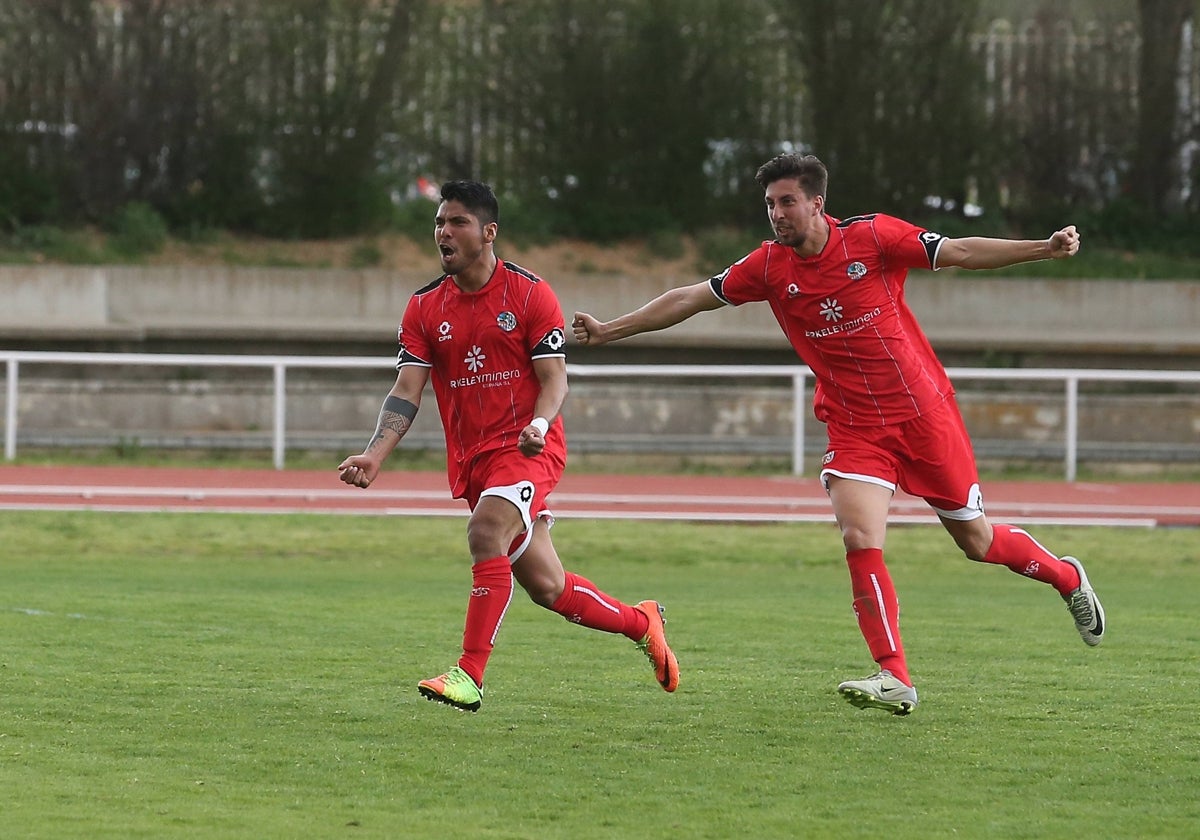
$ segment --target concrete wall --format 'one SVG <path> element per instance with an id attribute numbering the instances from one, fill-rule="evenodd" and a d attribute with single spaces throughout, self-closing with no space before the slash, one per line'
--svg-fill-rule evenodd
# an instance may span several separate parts
<path id="1" fill-rule="evenodd" d="M 109 339 L 135 342 L 159 339 L 206 341 L 236 338 L 323 343 L 391 339 L 408 297 L 433 275 L 403 276 L 383 270 L 328 270 L 228 267 L 128 267 L 0 266 L 0 338 L 8 348 L 19 349 L 22 341 Z M 1000 279 L 982 273 L 914 272 L 908 283 L 908 299 L 938 350 L 969 350 L 1200 355 L 1200 282 L 1172 281 Z M 683 348 L 787 348 L 765 304 L 704 313 L 668 331 L 630 339 L 628 345 Z M 594 274 L 565 274 L 551 279 L 568 318 L 578 308 L 606 318 L 628 311 L 669 288 L 703 277 L 630 277 Z"/>
<path id="2" fill-rule="evenodd" d="M 431 279 L 376 270 L 307 270 L 266 268 L 0 267 L 0 347 L 203 352 L 280 352 L 391 356 L 397 322 L 410 295 Z M 960 352 L 991 360 L 1018 351 L 1024 363 L 1052 366 L 1195 367 L 1200 359 L 1200 282 L 1000 279 L 981 274 L 917 272 L 909 280 L 908 297 L 943 358 Z M 265 372 L 163 371 L 31 366 L 21 368 L 19 427 L 22 445 L 103 445 L 126 438 L 150 445 L 267 446 L 271 413 L 271 385 Z M 744 384 L 599 382 L 576 379 L 566 412 L 574 451 L 732 452 L 787 455 L 790 447 L 791 407 L 789 389 Z M 1200 459 L 1200 396 L 1195 388 L 1108 394 L 1103 390 L 1081 398 L 1080 437 L 1084 456 L 1194 462 Z M 289 377 L 288 407 L 289 446 L 351 450 L 369 435 L 393 373 L 381 371 Z M 752 361 L 791 364 L 795 362 L 766 305 L 705 312 L 683 325 L 617 345 L 643 349 L 640 361 Z M 1060 458 L 1064 424 L 1061 392 L 1004 391 L 963 383 L 959 398 L 981 456 Z M 568 319 L 577 308 L 606 318 L 629 310 L 667 289 L 702 277 L 624 277 L 577 274 L 552 279 Z M 409 444 L 439 446 L 440 430 L 432 405 L 420 415 Z M 825 429 L 808 421 L 808 450 L 820 451 Z M 573 345 L 571 359 L 592 364 L 598 361 Z"/>

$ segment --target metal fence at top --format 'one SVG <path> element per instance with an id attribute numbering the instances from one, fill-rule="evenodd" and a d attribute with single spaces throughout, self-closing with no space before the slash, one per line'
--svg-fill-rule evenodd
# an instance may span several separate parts
<path id="1" fill-rule="evenodd" d="M 4 450 L 6 460 L 15 460 L 17 453 L 21 366 L 48 365 L 229 369 L 258 369 L 272 373 L 270 438 L 274 466 L 281 470 L 285 465 L 288 436 L 287 399 L 289 371 L 302 370 L 382 370 L 394 367 L 390 358 L 262 355 L 166 354 L 0 351 L 0 358 L 5 361 L 6 392 L 4 418 Z M 1111 383 L 1137 388 L 1151 384 L 1200 386 L 1200 372 L 1160 370 L 970 368 L 956 367 L 947 370 L 954 381 L 1061 384 L 1063 412 L 1063 469 L 1066 480 L 1074 481 L 1078 471 L 1080 383 Z M 807 366 L 753 365 L 568 365 L 568 374 L 575 380 L 601 379 L 641 380 L 732 379 L 737 381 L 780 379 L 791 381 L 791 455 L 792 473 L 804 474 L 805 423 L 810 411 L 806 395 L 813 374 Z"/>

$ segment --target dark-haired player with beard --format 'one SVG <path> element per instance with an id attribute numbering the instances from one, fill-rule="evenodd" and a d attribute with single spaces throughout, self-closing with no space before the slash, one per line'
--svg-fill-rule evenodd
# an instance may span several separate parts
<path id="1" fill-rule="evenodd" d="M 828 170 L 815 155 L 782 154 L 762 165 L 756 175 L 776 237 L 710 280 L 666 292 L 635 311 L 603 323 L 585 312 L 574 315 L 573 331 L 580 344 L 597 345 L 672 326 L 700 312 L 757 301 L 766 301 L 797 354 L 815 374 L 814 413 L 827 426 L 828 444 L 821 473 L 843 539 L 858 624 L 879 671 L 865 679 L 842 682 L 837 689 L 852 705 L 907 715 L 919 702 L 906 662 L 899 629 L 899 604 L 883 555 L 890 501 L 897 487 L 925 499 L 968 559 L 1002 566 L 1052 587 L 1062 596 L 1085 644 L 1099 645 L 1105 630 L 1105 614 L 1078 559 L 1052 554 L 1023 529 L 987 520 L 974 455 L 948 377 L 903 297 L 908 269 L 956 266 L 969 269 L 997 268 L 1029 261 L 1072 257 L 1080 246 L 1075 226 L 1065 227 L 1044 240 L 1016 240 L 976 237 L 951 239 L 883 213 L 837 219 L 824 212 Z"/>
<path id="2" fill-rule="evenodd" d="M 362 453 L 345 459 L 339 467 L 341 481 L 366 489 L 378 475 L 382 464 L 410 428 L 430 376 L 445 433 L 449 482 L 453 495 L 469 504 L 468 544 L 473 564 L 461 658 L 449 671 L 417 684 L 424 697 L 473 712 L 481 706 L 486 666 L 517 580 L 534 602 L 586 627 L 627 636 L 649 657 L 661 688 L 673 693 L 679 681 L 677 661 L 665 638 L 661 605 L 649 600 L 630 606 L 609 595 L 580 575 L 565 571 L 549 535 L 553 520 L 546 501 L 565 469 L 566 445 L 560 412 L 568 391 L 563 314 L 551 286 L 524 268 L 498 258 L 493 250 L 498 228 L 498 202 L 490 186 L 474 181 L 453 181 L 442 185 L 434 232 L 444 274 L 411 297 L 401 322 L 397 380 L 383 404 L 376 431 Z"/>

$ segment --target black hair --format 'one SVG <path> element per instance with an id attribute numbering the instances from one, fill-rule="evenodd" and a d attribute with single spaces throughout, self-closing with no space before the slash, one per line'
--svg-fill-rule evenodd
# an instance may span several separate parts
<path id="1" fill-rule="evenodd" d="M 815 155 L 800 155 L 792 153 L 785 153 L 776 156 L 761 166 L 755 176 L 756 183 L 765 190 L 770 184 L 783 179 L 796 179 L 802 191 L 810 198 L 818 196 L 825 197 L 828 181 L 828 173 L 824 164 Z"/>
<path id="2" fill-rule="evenodd" d="M 442 201 L 457 201 L 477 217 L 482 225 L 498 222 L 499 208 L 497 199 L 491 187 L 484 183 L 468 180 L 453 180 L 442 184 L 440 192 Z"/>

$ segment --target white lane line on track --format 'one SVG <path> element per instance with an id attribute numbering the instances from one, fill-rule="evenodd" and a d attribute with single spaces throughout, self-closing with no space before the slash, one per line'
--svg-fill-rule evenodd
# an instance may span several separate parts
<path id="1" fill-rule="evenodd" d="M 299 499 L 307 502 L 358 501 L 364 506 L 347 512 L 360 512 L 388 501 L 419 501 L 453 504 L 444 490 L 379 490 L 360 497 L 362 491 L 353 489 L 185 487 L 22 485 L 0 485 L 0 496 L 81 498 L 87 501 L 116 497 L 137 499 L 146 498 L 194 501 L 245 499 Z M 758 510 L 828 510 L 828 499 L 823 495 L 814 497 L 723 496 L 678 494 L 602 494 L 555 493 L 551 495 L 552 507 L 560 508 L 564 503 L 584 506 L 683 507 L 754 508 Z M 1052 514 L 1075 522 L 1080 517 L 1096 519 L 1132 517 L 1144 521 L 1177 518 L 1200 520 L 1200 508 L 1138 505 L 1010 502 L 1000 501 L 988 504 L 988 512 L 1015 521 L 1022 516 L 1026 522 L 1050 523 Z M 893 503 L 893 522 L 909 511 L 918 516 L 928 510 L 923 500 L 901 499 Z M 780 513 L 768 513 L 760 516 L 752 514 L 744 521 L 779 521 Z M 709 515 L 716 517 L 734 517 L 717 511 Z"/>
<path id="2" fill-rule="evenodd" d="M 330 500 L 361 499 L 371 501 L 441 500 L 450 498 L 448 490 L 375 490 L 365 491 L 349 487 L 342 489 L 197 487 L 161 487 L 104 485 L 82 486 L 46 485 L 0 485 L 0 496 L 55 496 L 97 498 L 118 496 L 132 498 L 183 498 L 192 500 L 238 498 L 258 499 L 269 498 L 298 498 L 306 500 Z M 607 504 L 644 504 L 649 500 L 663 504 L 762 506 L 828 506 L 825 496 L 811 498 L 801 497 L 658 494 L 588 494 L 556 492 L 550 497 L 556 500 L 585 503 L 594 501 Z"/>
<path id="3" fill-rule="evenodd" d="M 377 516 L 466 517 L 467 511 L 463 508 L 371 508 L 263 507 L 238 507 L 167 505 L 78 504 L 44 504 L 0 503 L 0 511 L 83 511 L 119 513 L 199 513 L 292 515 L 297 514 Z M 576 510 L 553 507 L 554 516 L 563 519 L 618 519 L 648 521 L 673 521 L 767 523 L 803 523 L 832 524 L 832 514 L 723 512 L 688 510 L 658 511 L 641 511 L 594 509 Z M 1149 518 L 1105 517 L 1087 517 L 1015 516 L 1005 518 L 1011 524 L 1065 525 L 1154 528 L 1159 521 Z M 909 515 L 890 516 L 888 524 L 938 524 L 937 518 L 933 514 Z"/>

